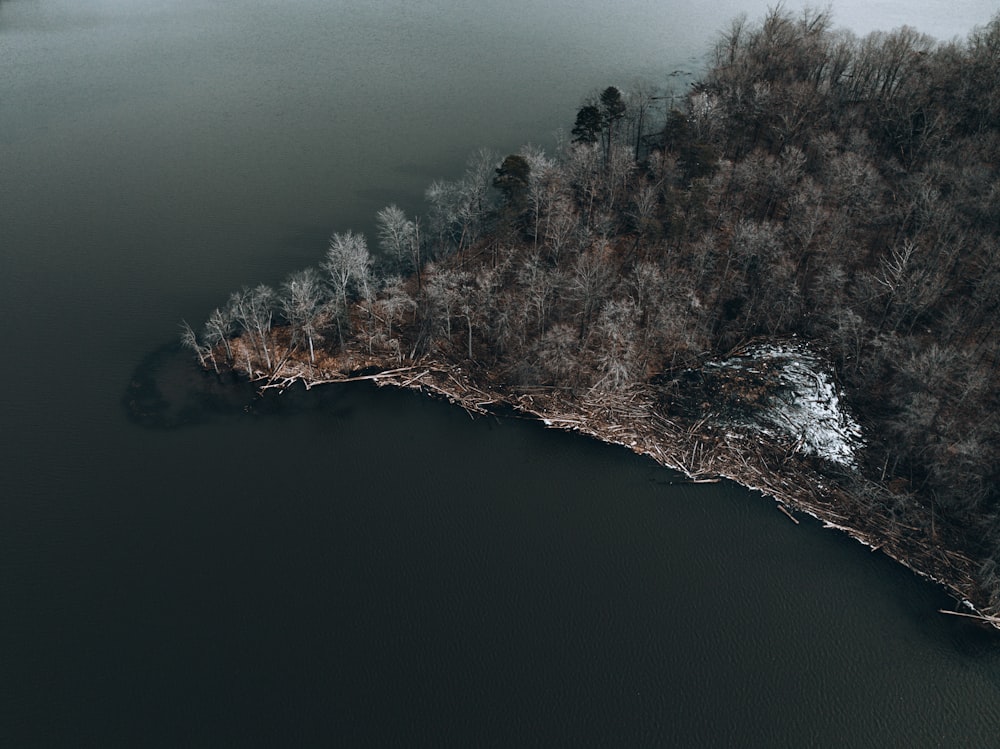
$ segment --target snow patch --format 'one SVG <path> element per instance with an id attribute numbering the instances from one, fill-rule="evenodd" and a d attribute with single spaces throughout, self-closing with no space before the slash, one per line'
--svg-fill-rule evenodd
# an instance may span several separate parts
<path id="1" fill-rule="evenodd" d="M 842 404 L 843 393 L 836 388 L 827 366 L 804 344 L 794 343 L 761 344 L 748 349 L 745 355 L 721 362 L 715 366 L 745 368 L 766 363 L 778 384 L 771 392 L 766 406 L 749 415 L 747 425 L 769 435 L 789 437 L 796 441 L 798 450 L 850 467 L 856 467 L 856 452 L 863 444 L 861 427 Z"/>

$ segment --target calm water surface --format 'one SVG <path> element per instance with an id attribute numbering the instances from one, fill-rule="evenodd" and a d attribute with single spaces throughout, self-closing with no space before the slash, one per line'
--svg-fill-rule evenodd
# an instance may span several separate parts
<path id="1" fill-rule="evenodd" d="M 131 422 L 120 402 L 138 363 L 174 335 L 179 318 L 198 322 L 240 284 L 272 283 L 320 258 L 330 230 L 371 230 L 373 212 L 392 201 L 415 211 L 430 179 L 457 176 L 468 153 L 483 145 L 505 153 L 528 141 L 551 145 L 588 91 L 697 69 L 715 31 L 739 11 L 759 17 L 767 3 L 555 0 L 551 2 L 217 2 L 126 0 L 0 0 L 0 458 L 0 746 L 989 746 L 1000 736 L 1000 641 L 935 613 L 949 599 L 877 554 L 808 523 L 795 527 L 767 502 L 734 486 L 673 486 L 673 475 L 622 450 L 514 421 L 469 420 L 464 413 L 414 396 L 360 386 L 285 396 L 249 409 L 193 410 L 199 424 L 153 430 Z M 908 24 L 945 39 L 990 19 L 991 3 L 900 2 L 834 2 L 835 19 L 859 32 Z M 181 398 L 200 379 L 167 354 L 158 360 Z"/>

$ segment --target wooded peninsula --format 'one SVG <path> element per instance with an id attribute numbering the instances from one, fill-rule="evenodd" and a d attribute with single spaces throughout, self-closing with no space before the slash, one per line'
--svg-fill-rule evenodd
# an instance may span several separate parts
<path id="1" fill-rule="evenodd" d="M 199 332 L 184 323 L 183 340 L 209 372 L 235 371 L 270 389 L 365 379 L 440 395 L 476 414 L 512 410 L 636 450 L 699 481 L 729 478 L 774 497 L 789 516 L 805 511 L 938 582 L 967 607 L 965 612 L 1000 628 L 1000 335 L 1000 15 L 962 40 L 939 42 L 908 27 L 859 37 L 833 27 L 829 12 L 790 13 L 778 8 L 756 23 L 740 18 L 718 35 L 705 76 L 678 96 L 651 87 L 607 88 L 586 100 L 553 155 L 531 145 L 505 156 L 480 150 L 459 179 L 431 183 L 423 217 L 390 205 L 377 213 L 377 252 L 354 231 L 333 233 L 320 266 L 294 272 L 278 287 L 243 288 L 210 315 Z"/>

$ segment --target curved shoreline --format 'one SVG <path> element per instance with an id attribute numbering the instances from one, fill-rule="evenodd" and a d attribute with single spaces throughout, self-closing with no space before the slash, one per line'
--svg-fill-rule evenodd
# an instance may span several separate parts
<path id="1" fill-rule="evenodd" d="M 505 407 L 539 421 L 547 427 L 583 434 L 609 444 L 623 446 L 697 482 L 728 480 L 772 498 L 781 511 L 798 524 L 792 512 L 801 512 L 885 555 L 945 589 L 966 611 L 944 611 L 940 613 L 967 617 L 1000 630 L 1000 617 L 983 606 L 975 580 L 976 561 L 955 548 L 948 548 L 948 529 L 936 527 L 933 516 L 896 518 L 888 508 L 874 515 L 870 504 L 862 508 L 844 483 L 817 470 L 807 457 L 759 436 L 743 436 L 715 429 L 708 419 L 693 421 L 665 417 L 655 409 L 655 394 L 648 384 L 625 392 L 603 392 L 577 398 L 554 388 L 512 388 L 486 383 L 456 363 L 445 363 L 426 357 L 404 364 L 350 350 L 312 365 L 297 358 L 294 350 L 285 350 L 274 374 L 234 365 L 234 371 L 260 384 L 260 391 L 284 390 L 300 382 L 307 390 L 319 385 L 364 381 L 418 391 L 460 406 L 472 415 L 490 415 Z M 931 536 L 916 525 L 931 526 Z M 871 482 L 863 488 L 885 490 Z"/>

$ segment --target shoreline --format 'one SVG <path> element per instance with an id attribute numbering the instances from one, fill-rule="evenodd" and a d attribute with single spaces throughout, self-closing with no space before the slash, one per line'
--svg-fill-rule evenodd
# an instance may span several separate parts
<path id="1" fill-rule="evenodd" d="M 888 508 L 874 515 L 870 506 L 862 509 L 843 481 L 819 471 L 807 457 L 762 436 L 738 435 L 717 428 L 706 418 L 696 421 L 664 416 L 655 409 L 655 394 L 648 384 L 623 392 L 592 392 L 582 397 L 568 396 L 558 388 L 510 388 L 491 382 L 458 364 L 425 357 L 404 364 L 350 349 L 335 356 L 326 355 L 316 364 L 300 361 L 294 349 L 284 351 L 273 374 L 239 365 L 252 360 L 234 355 L 232 370 L 260 385 L 259 391 L 284 390 L 300 382 L 307 391 L 317 386 L 370 380 L 378 386 L 415 390 L 461 407 L 472 416 L 495 415 L 504 409 L 539 421 L 546 427 L 582 434 L 608 444 L 620 445 L 686 477 L 692 484 L 727 480 L 771 498 L 781 512 L 798 525 L 797 511 L 821 521 L 824 528 L 840 531 L 874 551 L 881 551 L 916 574 L 943 588 L 963 610 L 939 612 L 971 619 L 1000 631 L 1000 616 L 989 612 L 981 602 L 974 573 L 978 563 L 956 548 L 949 548 L 949 528 L 936 525 L 935 518 L 926 512 L 900 519 Z M 870 481 L 859 488 L 886 491 Z M 230 345 L 241 346 L 239 338 L 230 340 Z M 865 482 L 858 474 L 851 480 Z"/>

